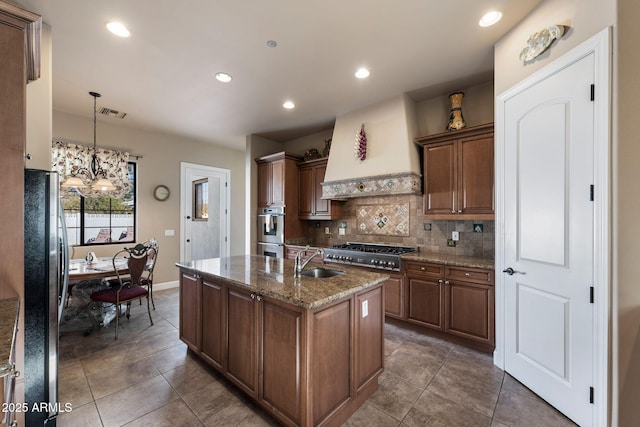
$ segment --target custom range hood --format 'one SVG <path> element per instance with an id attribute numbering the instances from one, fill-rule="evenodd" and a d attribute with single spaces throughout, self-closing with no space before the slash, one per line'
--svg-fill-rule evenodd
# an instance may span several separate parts
<path id="1" fill-rule="evenodd" d="M 415 104 L 407 95 L 403 94 L 386 101 L 339 116 L 336 119 L 324 182 L 322 183 L 323 199 L 340 199 L 371 196 L 410 194 L 421 194 L 421 183 L 420 164 L 418 147 L 414 143 L 417 127 L 416 123 Z M 366 156 L 364 160 L 357 159 L 354 152 L 357 134 L 363 124 L 366 135 Z"/>

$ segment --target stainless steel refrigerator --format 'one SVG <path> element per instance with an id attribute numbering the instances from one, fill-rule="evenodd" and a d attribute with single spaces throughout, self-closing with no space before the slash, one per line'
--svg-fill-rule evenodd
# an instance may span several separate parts
<path id="1" fill-rule="evenodd" d="M 59 333 L 58 326 L 66 296 L 68 276 L 68 253 L 67 236 L 59 196 L 59 185 L 57 173 L 48 171 L 25 169 L 24 221 L 24 248 L 25 280 L 24 297 L 25 317 L 24 321 L 25 363 L 24 368 L 25 402 L 29 410 L 25 415 L 26 426 L 36 426 L 40 425 L 55 426 L 59 407 L 58 396 L 58 343 Z"/>

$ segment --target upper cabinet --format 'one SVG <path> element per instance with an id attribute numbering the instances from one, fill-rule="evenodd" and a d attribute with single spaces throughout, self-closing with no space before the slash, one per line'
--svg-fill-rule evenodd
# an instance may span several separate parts
<path id="1" fill-rule="evenodd" d="M 479 219 L 494 220 L 494 127 L 492 123 L 455 131 L 417 138 L 416 143 L 423 146 L 424 164 L 424 215 L 433 219 Z"/>
<path id="2" fill-rule="evenodd" d="M 299 218 L 310 220 L 329 220 L 338 219 L 340 214 L 340 207 L 339 202 L 322 199 L 322 183 L 324 179 L 328 158 L 324 158 L 303 162 L 298 164 L 299 174 Z"/>
<path id="3" fill-rule="evenodd" d="M 258 167 L 258 195 L 257 199 L 259 208 L 275 206 L 286 206 L 297 209 L 298 187 L 297 163 L 301 161 L 303 157 L 287 153 L 281 152 L 256 159 Z"/>

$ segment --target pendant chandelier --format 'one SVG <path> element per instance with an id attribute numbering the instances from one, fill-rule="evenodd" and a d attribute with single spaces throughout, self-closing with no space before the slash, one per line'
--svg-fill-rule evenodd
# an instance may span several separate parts
<path id="1" fill-rule="evenodd" d="M 88 187 L 79 175 L 84 175 L 90 182 L 90 188 L 97 191 L 106 192 L 115 190 L 116 188 L 111 181 L 107 178 L 107 174 L 101 166 L 97 154 L 96 132 L 97 114 L 97 99 L 101 94 L 94 92 L 88 92 L 94 99 L 93 132 L 93 152 L 90 164 L 73 170 L 61 185 L 61 187 L 68 188 L 75 188 L 79 190 Z"/>

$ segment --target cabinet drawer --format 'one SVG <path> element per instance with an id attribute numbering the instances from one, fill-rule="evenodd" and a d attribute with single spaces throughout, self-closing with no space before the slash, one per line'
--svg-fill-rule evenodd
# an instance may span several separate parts
<path id="1" fill-rule="evenodd" d="M 419 262 L 411 261 L 403 261 L 405 271 L 411 275 L 421 275 L 442 278 L 444 277 L 444 266 L 442 265 Z"/>
<path id="2" fill-rule="evenodd" d="M 494 271 L 490 270 L 479 269 L 463 267 L 446 267 L 445 276 L 450 280 L 459 280 L 482 284 L 494 284 Z"/>

